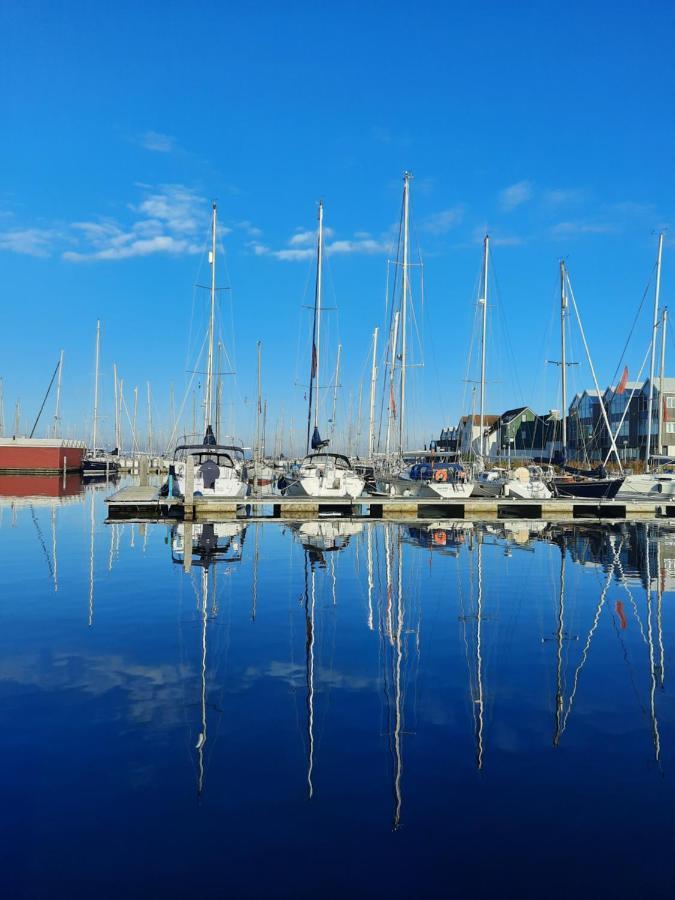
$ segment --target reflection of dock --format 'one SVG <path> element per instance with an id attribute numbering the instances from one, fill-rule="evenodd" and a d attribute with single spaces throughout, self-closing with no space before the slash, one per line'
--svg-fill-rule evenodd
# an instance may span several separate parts
<path id="1" fill-rule="evenodd" d="M 187 503 L 181 498 L 160 497 L 158 487 L 124 487 L 107 500 L 110 518 L 120 519 L 127 518 L 155 519 L 159 518 L 208 519 L 216 516 L 258 518 L 310 519 L 325 515 L 355 518 L 402 520 L 409 519 L 480 520 L 532 520 L 563 521 L 583 519 L 612 521 L 663 518 L 675 518 L 675 504 L 650 500 L 604 501 L 561 499 L 557 498 L 537 503 L 509 498 L 471 498 L 463 501 L 431 502 L 427 499 L 368 496 L 341 499 L 284 497 L 277 494 L 261 495 L 239 499 L 195 496 Z"/>

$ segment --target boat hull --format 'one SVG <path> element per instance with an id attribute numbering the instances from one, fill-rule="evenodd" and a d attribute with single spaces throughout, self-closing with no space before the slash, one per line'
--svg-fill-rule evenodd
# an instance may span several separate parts
<path id="1" fill-rule="evenodd" d="M 618 493 L 618 497 L 639 495 L 642 496 L 675 496 L 675 475 L 658 475 L 641 474 L 637 475 L 630 475 L 626 477 Z"/>
<path id="2" fill-rule="evenodd" d="M 610 500 L 615 498 L 623 483 L 623 478 L 613 479 L 590 479 L 586 481 L 566 481 L 557 479 L 553 479 L 554 493 L 559 497 L 573 497 L 581 499 L 599 499 Z"/>

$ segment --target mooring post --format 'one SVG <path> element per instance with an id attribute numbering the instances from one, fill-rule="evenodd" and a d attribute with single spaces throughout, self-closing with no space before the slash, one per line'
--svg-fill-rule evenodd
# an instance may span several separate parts
<path id="1" fill-rule="evenodd" d="M 184 555 L 183 566 L 185 573 L 190 572 L 192 563 L 192 538 L 193 526 L 191 522 L 189 522 L 184 524 L 183 539 L 183 551 Z"/>
<path id="2" fill-rule="evenodd" d="M 67 464 L 67 456 L 64 455 L 63 460 L 63 471 L 62 484 L 64 490 L 66 486 Z"/>
<path id="3" fill-rule="evenodd" d="M 139 469 L 140 477 L 140 486 L 147 487 L 149 483 L 149 462 L 147 457 L 143 456 L 140 461 Z"/>
<path id="4" fill-rule="evenodd" d="M 185 463 L 185 481 L 184 504 L 184 520 L 192 520 L 194 513 L 194 465 L 191 457 L 188 456 Z"/>

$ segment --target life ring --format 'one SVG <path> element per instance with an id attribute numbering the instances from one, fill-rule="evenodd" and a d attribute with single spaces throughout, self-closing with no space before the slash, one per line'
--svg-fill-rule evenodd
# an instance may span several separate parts
<path id="1" fill-rule="evenodd" d="M 443 469 L 437 469 L 434 473 L 434 480 L 437 482 L 447 482 L 448 475 L 447 470 Z"/>

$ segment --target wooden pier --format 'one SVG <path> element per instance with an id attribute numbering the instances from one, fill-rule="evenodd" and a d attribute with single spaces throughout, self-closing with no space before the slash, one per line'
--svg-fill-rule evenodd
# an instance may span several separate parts
<path id="1" fill-rule="evenodd" d="M 123 488 L 107 499 L 110 519 L 207 521 L 232 518 L 297 520 L 301 519 L 336 518 L 402 520 L 418 519 L 425 520 L 445 519 L 452 520 L 497 520 L 522 519 L 555 521 L 580 519 L 601 520 L 626 520 L 664 518 L 675 518 L 675 502 L 651 500 L 621 500 L 603 501 L 554 498 L 541 502 L 503 498 L 472 498 L 460 501 L 435 501 L 427 499 L 372 496 L 338 499 L 286 497 L 275 494 L 257 495 L 235 500 L 231 499 L 195 496 L 189 501 L 177 498 L 160 497 L 157 486 L 132 486 Z"/>

